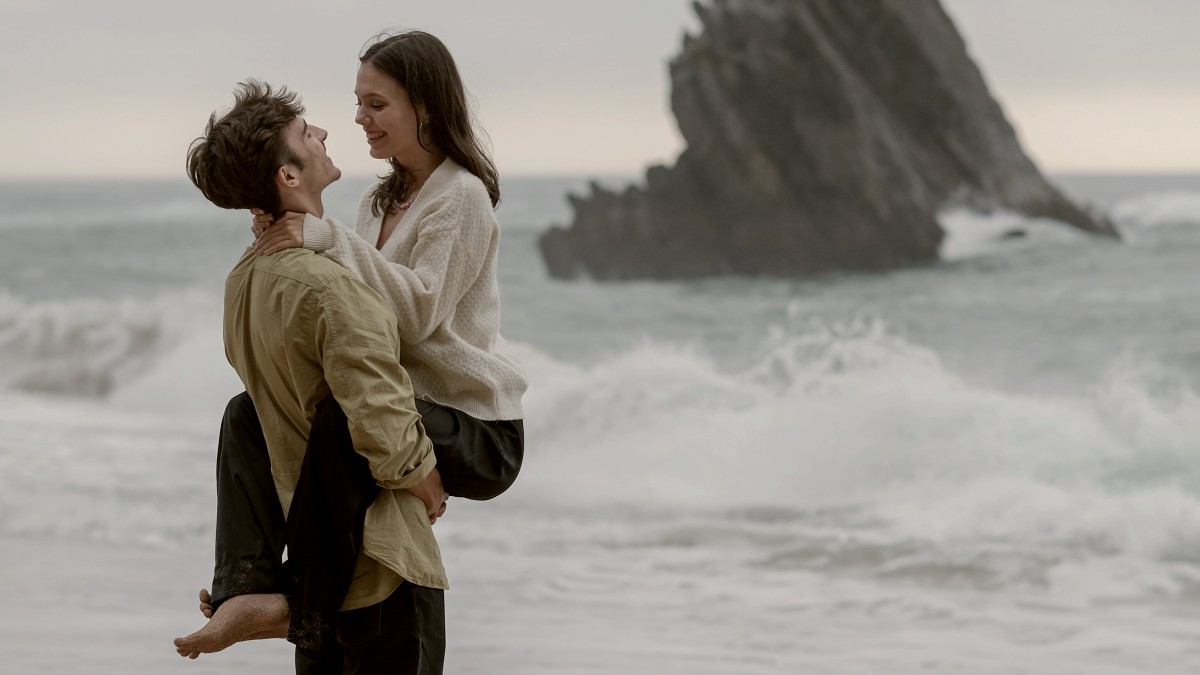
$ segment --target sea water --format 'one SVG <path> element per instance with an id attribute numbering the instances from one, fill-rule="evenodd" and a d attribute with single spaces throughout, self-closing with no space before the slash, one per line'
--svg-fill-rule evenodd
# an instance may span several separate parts
<path id="1" fill-rule="evenodd" d="M 513 490 L 489 503 L 454 502 L 436 530 L 450 574 L 448 668 L 459 673 L 1193 673 L 1200 663 L 1200 176 L 1057 176 L 1074 197 L 1112 218 L 1123 235 L 1120 243 L 1011 213 L 944 212 L 943 262 L 880 274 L 832 274 L 804 280 L 720 279 L 669 283 L 550 280 L 537 250 L 538 233 L 571 217 L 564 195 L 585 189 L 582 178 L 511 178 L 503 183 L 500 277 L 504 332 L 528 368 L 526 464 Z M 250 239 L 248 215 L 215 209 L 184 181 L 0 182 L 0 540 L 85 540 L 170 551 L 212 539 L 214 439 L 225 400 L 242 389 L 221 351 L 220 296 L 224 276 Z M 327 214 L 348 218 L 369 179 L 345 178 L 327 194 Z"/>

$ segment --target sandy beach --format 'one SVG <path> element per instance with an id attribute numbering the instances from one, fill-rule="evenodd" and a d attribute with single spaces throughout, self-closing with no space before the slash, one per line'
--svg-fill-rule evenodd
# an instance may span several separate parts
<path id="1" fill-rule="evenodd" d="M 211 574 L 210 553 L 199 548 L 160 550 L 86 542 L 68 542 L 6 536 L 0 548 L 0 568 L 5 576 L 0 586 L 0 625 L 7 673 L 73 674 L 77 673 L 236 674 L 292 673 L 291 646 L 280 640 L 240 644 L 222 653 L 189 660 L 176 655 L 171 639 L 195 631 L 205 621 L 196 609 L 197 581 Z"/>

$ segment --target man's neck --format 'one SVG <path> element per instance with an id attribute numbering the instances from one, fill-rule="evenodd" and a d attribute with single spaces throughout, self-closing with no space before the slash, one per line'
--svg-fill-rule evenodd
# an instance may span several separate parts
<path id="1" fill-rule="evenodd" d="M 323 218 L 323 205 L 321 195 L 304 195 L 293 193 L 288 194 L 281 194 L 281 208 L 286 211 L 311 214 L 319 218 Z"/>

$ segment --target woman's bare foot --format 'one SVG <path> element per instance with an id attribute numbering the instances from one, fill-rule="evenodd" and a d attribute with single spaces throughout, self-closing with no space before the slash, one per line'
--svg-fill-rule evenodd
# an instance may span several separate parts
<path id="1" fill-rule="evenodd" d="M 201 612 L 206 618 L 211 619 L 213 616 L 214 611 L 211 602 L 211 595 L 207 589 L 201 589 L 199 593 L 200 602 L 199 607 Z"/>
<path id="2" fill-rule="evenodd" d="M 204 627 L 188 636 L 174 639 L 178 654 L 195 660 L 201 653 L 216 653 L 239 641 L 280 637 L 286 637 L 290 619 L 290 613 L 285 595 L 279 594 L 250 594 L 235 596 L 224 601 Z M 204 608 L 206 592 L 201 592 L 202 612 Z"/>

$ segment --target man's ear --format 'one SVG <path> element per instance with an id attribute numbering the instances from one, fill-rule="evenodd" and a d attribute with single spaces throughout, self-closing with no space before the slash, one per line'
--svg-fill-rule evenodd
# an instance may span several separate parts
<path id="1" fill-rule="evenodd" d="M 298 186 L 299 182 L 299 173 L 293 165 L 288 164 L 284 164 L 276 170 L 275 179 L 278 187 L 283 188 L 294 188 Z"/>

